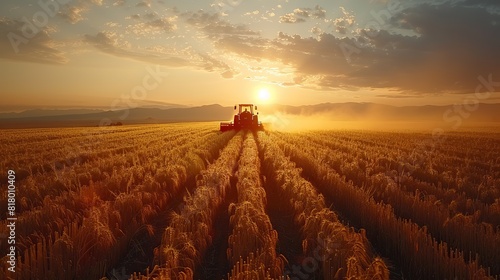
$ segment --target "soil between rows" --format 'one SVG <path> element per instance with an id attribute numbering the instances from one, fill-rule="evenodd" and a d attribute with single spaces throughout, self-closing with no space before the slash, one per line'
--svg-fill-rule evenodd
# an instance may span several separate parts
<path id="1" fill-rule="evenodd" d="M 154 266 L 153 260 L 154 256 L 153 252 L 156 247 L 160 246 L 164 230 L 169 226 L 171 218 L 171 213 L 176 210 L 183 201 L 183 198 L 187 190 L 192 193 L 196 186 L 195 178 L 188 178 L 188 179 L 184 186 L 184 190 L 173 196 L 167 208 L 158 215 L 158 216 L 151 224 L 154 230 L 154 234 L 151 237 L 146 230 L 141 230 L 136 237 L 132 239 L 128 245 L 127 254 L 120 260 L 118 264 L 107 272 L 107 278 L 111 280 L 116 280 L 129 279 L 129 276 L 135 272 L 141 272 L 144 276 L 148 267 L 151 271 Z"/>
<path id="2" fill-rule="evenodd" d="M 211 246 L 208 249 L 199 268 L 195 271 L 194 278 L 197 279 L 220 279 L 225 278 L 231 269 L 227 256 L 228 238 L 231 233 L 231 228 L 229 222 L 230 217 L 228 210 L 230 204 L 237 202 L 236 178 L 232 176 L 230 188 L 226 194 L 226 198 L 216 216 L 214 223 L 214 232 Z"/>

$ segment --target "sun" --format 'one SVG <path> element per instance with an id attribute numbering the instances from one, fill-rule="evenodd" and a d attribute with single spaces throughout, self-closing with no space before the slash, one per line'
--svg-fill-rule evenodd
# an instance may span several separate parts
<path id="1" fill-rule="evenodd" d="M 271 96 L 271 95 L 268 89 L 264 88 L 261 88 L 258 93 L 258 97 L 259 101 L 263 103 L 266 103 L 270 100 Z"/>

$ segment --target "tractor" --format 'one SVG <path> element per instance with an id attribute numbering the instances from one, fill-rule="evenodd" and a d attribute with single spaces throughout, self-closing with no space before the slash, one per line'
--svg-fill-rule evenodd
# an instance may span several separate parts
<path id="1" fill-rule="evenodd" d="M 234 119 L 233 122 L 220 122 L 220 131 L 237 130 L 243 129 L 260 130 L 264 129 L 262 123 L 258 120 L 258 116 L 257 107 L 252 104 L 239 104 L 238 106 L 234 106 L 234 110 L 238 109 L 238 113 L 234 115 Z"/>

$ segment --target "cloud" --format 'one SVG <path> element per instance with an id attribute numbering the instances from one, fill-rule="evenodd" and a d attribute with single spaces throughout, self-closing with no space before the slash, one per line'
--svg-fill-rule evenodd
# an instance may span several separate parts
<path id="1" fill-rule="evenodd" d="M 321 7 L 322 6 L 316 5 L 312 13 L 312 16 L 315 18 L 320 19 L 324 19 L 326 16 L 326 10 Z"/>
<path id="2" fill-rule="evenodd" d="M 59 16 L 68 22 L 72 24 L 74 24 L 78 22 L 83 20 L 83 13 L 87 11 L 88 9 L 89 8 L 78 6 L 65 6 L 58 14 Z"/>
<path id="3" fill-rule="evenodd" d="M 486 6 L 495 7 L 500 7 L 500 2 L 496 0 L 466 0 L 462 3 L 466 6 L 477 6 L 488 7 Z"/>
<path id="4" fill-rule="evenodd" d="M 102 6 L 103 2 L 103 0 L 91 0 L 92 3 L 99 6 Z"/>
<path id="5" fill-rule="evenodd" d="M 100 32 L 95 35 L 84 35 L 84 42 L 91 44 L 96 48 L 105 53 L 119 57 L 123 57 L 146 62 L 159 64 L 172 67 L 180 67 L 190 65 L 189 61 L 183 58 L 172 55 L 140 51 L 135 51 L 130 48 L 126 42 L 125 43 L 119 42 L 117 34 L 106 32 Z"/>
<path id="6" fill-rule="evenodd" d="M 258 15 L 260 13 L 259 10 L 253 10 L 255 11 L 248 12 L 242 15 L 247 16 Z"/>
<path id="7" fill-rule="evenodd" d="M 113 6 L 123 6 L 125 4 L 125 0 L 116 0 L 113 2 Z"/>
<path id="8" fill-rule="evenodd" d="M 143 7 L 150 8 L 151 6 L 151 1 L 149 0 L 143 0 L 141 1 L 136 4 L 136 7 Z"/>
<path id="9" fill-rule="evenodd" d="M 11 60 L 50 64 L 63 64 L 68 61 L 63 52 L 56 48 L 57 44 L 50 36 L 51 30 L 48 28 L 37 29 L 36 35 L 32 36 L 26 37 L 22 31 L 26 32 L 29 28 L 27 22 L 15 20 L 0 17 L 0 45 L 0 58 Z M 27 31 L 32 35 L 31 31 Z"/>
<path id="10" fill-rule="evenodd" d="M 228 79 L 232 78 L 236 75 L 238 74 L 236 70 L 231 69 L 227 64 L 220 60 L 214 58 L 208 55 L 198 53 L 199 57 L 201 57 L 202 61 L 202 66 L 203 70 L 210 72 L 215 72 L 213 71 L 221 72 L 221 76 Z"/>
<path id="11" fill-rule="evenodd" d="M 227 64 L 206 54 L 196 53 L 192 51 L 178 51 L 171 49 L 166 49 L 162 47 L 151 47 L 147 49 L 133 49 L 128 42 L 122 42 L 117 34 L 109 32 L 100 32 L 95 35 L 84 35 L 83 41 L 93 46 L 104 53 L 118 57 L 126 58 L 149 63 L 158 64 L 170 67 L 190 67 L 196 69 L 201 69 L 210 72 L 219 72 L 223 78 L 231 78 L 238 73 L 227 65 Z"/>
<path id="12" fill-rule="evenodd" d="M 288 13 L 280 17 L 279 23 L 297 23 L 304 22 L 308 19 L 311 18 L 320 19 L 324 19 L 326 16 L 326 10 L 324 10 L 321 6 L 317 5 L 316 5 L 314 9 L 308 8 L 296 8 L 292 13 Z"/>
<path id="13" fill-rule="evenodd" d="M 154 18 L 150 20 L 146 20 L 138 22 L 132 25 L 127 26 L 127 31 L 128 31 L 136 35 L 146 36 L 149 35 L 157 35 L 165 33 L 169 33 L 177 29 L 176 21 L 178 16 L 174 16 L 172 17 L 168 17 Z M 133 14 L 131 17 L 135 19 L 140 19 L 140 17 L 136 17 L 135 18 Z"/>
<path id="14" fill-rule="evenodd" d="M 159 16 L 157 12 L 151 12 L 149 13 L 148 13 L 143 16 L 145 19 L 152 20 L 158 18 L 158 16 Z"/>
<path id="15" fill-rule="evenodd" d="M 141 19 L 140 14 L 133 14 L 127 17 L 126 18 L 126 19 L 130 19 L 139 20 Z"/>
<path id="16" fill-rule="evenodd" d="M 248 37 L 244 38 L 237 36 L 224 36 L 216 41 L 215 46 L 219 49 L 225 51 L 229 51 L 240 56 L 258 61 L 262 59 L 278 59 L 278 57 L 273 57 L 271 52 L 272 48 L 270 41 L 266 39 L 257 37 Z"/>
<path id="17" fill-rule="evenodd" d="M 479 7 L 466 7 L 461 5 L 444 4 L 440 5 L 422 5 L 405 10 L 393 19 L 393 24 L 397 27 L 407 29 L 416 33 L 416 37 L 399 36 L 382 31 L 369 40 L 377 48 L 390 53 L 376 66 L 383 67 L 390 64 L 398 66 L 409 74 L 404 80 L 402 86 L 409 87 L 422 91 L 435 91 L 470 92 L 474 90 L 477 83 L 477 76 L 491 73 L 500 77 L 500 67 L 493 57 L 496 57 L 500 46 L 500 14 L 490 13 L 487 9 Z M 409 75 L 417 79 L 409 79 Z M 421 85 L 415 81 L 420 79 Z"/>
<path id="18" fill-rule="evenodd" d="M 396 94 L 390 95 L 392 94 L 379 94 L 374 97 L 376 97 L 390 99 L 399 99 L 416 98 L 420 98 L 424 96 L 420 95 L 410 95 Z"/>
<path id="19" fill-rule="evenodd" d="M 230 36 L 217 39 L 216 46 L 221 49 L 255 61 L 269 60 L 294 69 L 293 83 L 308 87 L 329 90 L 339 89 L 380 88 L 415 94 L 436 93 L 469 93 L 474 91 L 478 83 L 477 76 L 493 74 L 494 81 L 500 80 L 500 66 L 497 59 L 500 46 L 500 14 L 490 12 L 486 7 L 470 6 L 454 2 L 438 4 L 421 4 L 403 10 L 394 16 L 386 26 L 387 30 L 360 30 L 353 36 L 341 37 L 328 33 L 321 33 L 316 38 L 285 34 L 281 31 L 275 39 L 256 37 L 241 38 Z M 296 11 L 293 16 L 298 16 L 302 12 Z"/>
<path id="20" fill-rule="evenodd" d="M 279 23 L 297 23 L 303 22 L 307 21 L 303 18 L 298 16 L 294 13 L 289 13 L 280 17 Z"/>
<path id="21" fill-rule="evenodd" d="M 207 33 L 214 35 L 257 35 L 260 33 L 247 29 L 249 28 L 244 25 L 234 25 L 224 22 L 218 22 L 220 23 L 210 24 L 201 29 Z"/>
<path id="22" fill-rule="evenodd" d="M 216 13 L 209 13 L 201 10 L 193 13 L 186 13 L 182 15 L 186 18 L 187 23 L 197 27 L 206 33 L 213 36 L 234 35 L 240 35 L 244 36 L 253 35 L 258 35 L 259 33 L 251 30 L 245 25 L 235 25 L 225 20 L 220 18 L 220 14 Z"/>
<path id="23" fill-rule="evenodd" d="M 321 28 L 317 26 L 316 26 L 312 28 L 311 28 L 310 32 L 313 34 L 318 35 L 322 34 L 323 32 Z"/>
<path id="24" fill-rule="evenodd" d="M 70 23 L 75 24 L 85 19 L 84 14 L 90 10 L 92 5 L 102 6 L 104 0 L 78 0 L 76 1 L 70 2 L 66 5 L 62 5 L 62 9 L 58 12 L 58 16 Z M 117 1 L 113 5 L 119 4 Z"/>
<path id="25" fill-rule="evenodd" d="M 234 76 L 238 73 L 231 70 L 228 70 L 222 73 L 221 74 L 221 75 L 223 78 L 230 79 L 234 77 Z"/>
<path id="26" fill-rule="evenodd" d="M 347 32 L 355 23 L 355 16 L 346 11 L 344 7 L 340 7 L 341 10 L 343 14 L 343 16 L 339 18 L 333 20 L 333 24 L 335 28 L 336 32 L 337 32 L 344 35 L 348 33 Z"/>
<path id="27" fill-rule="evenodd" d="M 116 22 L 107 22 L 106 21 L 105 26 L 112 28 L 118 28 L 122 26 L 120 23 Z"/>
<path id="28" fill-rule="evenodd" d="M 134 23 L 130 24 L 126 26 L 126 30 L 127 34 L 131 33 L 135 35 L 146 36 L 150 36 L 159 35 L 167 33 L 171 33 L 177 29 L 177 24 L 178 16 L 176 15 L 168 17 L 164 16 L 159 16 L 158 12 L 150 12 L 142 15 L 140 14 L 133 14 L 125 18 L 129 20 L 134 20 Z"/>

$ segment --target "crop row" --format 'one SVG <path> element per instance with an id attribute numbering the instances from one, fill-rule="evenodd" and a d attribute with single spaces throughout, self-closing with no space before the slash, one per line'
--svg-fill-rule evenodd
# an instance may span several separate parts
<path id="1" fill-rule="evenodd" d="M 92 207 L 107 201 L 113 202 L 120 193 L 129 193 L 143 184 L 152 186 L 156 183 L 168 187 L 179 183 L 174 180 L 182 180 L 186 172 L 182 166 L 173 165 L 165 167 L 150 166 L 156 157 L 151 157 L 149 164 L 134 164 L 130 162 L 126 165 L 119 165 L 124 155 L 115 155 L 102 160 L 114 165 L 111 170 L 99 169 L 99 173 L 85 184 L 76 184 L 72 180 L 71 171 L 65 172 L 59 175 L 62 179 L 53 184 L 49 188 L 40 186 L 44 184 L 36 181 L 29 177 L 27 181 L 34 183 L 23 185 L 18 195 L 21 201 L 18 213 L 17 231 L 21 237 L 19 241 L 21 250 L 26 246 L 37 243 L 40 237 L 53 233 L 56 228 L 61 233 L 64 226 L 75 220 L 80 219 L 83 213 Z M 194 142 L 185 140 L 177 143 L 167 154 L 181 155 L 191 148 Z M 23 210 L 25 205 L 39 205 L 31 209 Z M 51 181 L 51 176 L 47 174 L 47 178 L 38 178 L 42 181 Z M 41 222 L 51 218 L 56 222 L 48 224 Z M 191 160 L 195 161 L 196 154 L 194 149 L 189 155 L 193 157 Z M 147 187 L 146 190 L 154 191 L 154 187 Z M 157 151 L 157 157 L 163 154 Z M 168 162 L 175 164 L 177 160 Z M 97 163 L 97 167 L 104 167 Z M 203 156 L 200 151 L 199 156 Z"/>
<path id="2" fill-rule="evenodd" d="M 156 172 L 153 170 L 145 170 L 152 164 L 151 160 L 165 153 L 164 146 L 160 140 L 163 136 L 163 130 L 158 129 L 147 137 L 137 138 L 137 135 L 120 135 L 126 138 L 114 140 L 106 138 L 100 139 L 98 143 L 89 141 L 97 145 L 91 149 L 86 149 L 87 142 L 82 143 L 73 139 L 67 140 L 63 138 L 59 146 L 42 143 L 36 147 L 45 151 L 48 155 L 44 156 L 35 162 L 31 162 L 23 167 L 16 156 L 11 154 L 7 158 L 14 163 L 9 164 L 9 169 L 15 170 L 17 183 L 24 187 L 18 189 L 18 197 L 20 197 L 19 213 L 31 210 L 42 205 L 47 196 L 52 199 L 66 191 L 74 191 L 81 186 L 90 185 L 91 181 L 95 183 L 105 181 L 113 176 L 113 172 L 117 171 L 121 174 L 135 174 L 134 178 L 137 182 L 138 173 Z M 196 134 L 200 138 L 206 133 L 196 129 L 182 129 L 176 132 L 166 130 L 169 134 L 167 142 L 163 144 L 168 144 L 170 148 L 175 148 L 185 144 Z M 58 154 L 64 152 L 60 145 L 69 146 L 72 152 L 62 154 L 63 157 L 58 159 Z M 6 202 L 6 193 L 1 193 L 0 198 L 0 204 Z M 148 144 L 150 139 L 158 139 L 153 145 Z M 33 154 L 40 156 L 40 152 Z M 0 217 L 6 214 L 1 212 Z M 131 169 L 136 171 L 130 173 Z M 108 136 L 115 136 L 113 133 Z M 130 181 L 130 177 L 125 180 Z"/>
<path id="3" fill-rule="evenodd" d="M 238 202 L 230 205 L 230 223 L 232 227 L 232 233 L 229 237 L 229 247 L 227 251 L 228 258 L 233 268 L 228 279 L 283 279 L 284 266 L 286 262 L 285 257 L 276 253 L 276 245 L 278 241 L 278 232 L 274 230 L 269 217 L 266 212 L 266 203 L 267 205 L 266 193 L 262 185 L 260 174 L 261 166 L 257 146 L 252 133 L 248 133 L 243 144 L 243 148 L 236 175 L 238 181 L 236 186 L 238 195 Z"/>
<path id="4" fill-rule="evenodd" d="M 243 135 L 241 131 L 231 139 L 228 144 L 222 151 L 218 159 L 204 170 L 199 173 L 196 188 L 193 194 L 186 194 L 181 209 L 173 213 L 169 226 L 165 229 L 160 246 L 154 250 L 156 266 L 151 272 L 144 275 L 135 272 L 132 279 L 149 279 L 153 277 L 159 279 L 193 279 L 194 270 L 201 260 L 211 242 L 214 229 L 215 216 L 219 212 L 230 186 L 230 179 L 237 164 L 243 140 Z"/>
<path id="5" fill-rule="evenodd" d="M 462 213 L 454 214 L 440 203 L 426 197 L 422 199 L 419 190 L 415 190 L 415 194 L 402 191 L 401 186 L 397 186 L 394 182 L 380 174 L 365 180 L 369 187 L 365 187 L 369 194 L 374 198 L 376 202 L 384 202 L 391 205 L 395 214 L 401 218 L 411 219 L 418 224 L 422 226 L 426 226 L 431 234 L 438 237 L 438 241 L 446 241 L 450 246 L 460 250 L 481 256 L 481 262 L 490 267 L 494 273 L 498 273 L 498 265 L 495 260 L 495 255 L 500 249 L 500 233 L 495 230 L 492 224 L 474 222 L 479 218 L 472 216 L 464 216 Z M 329 155 L 333 154 L 332 150 L 327 146 L 318 145 L 313 142 L 304 140 L 299 137 L 290 135 L 280 135 L 279 139 L 285 139 L 291 144 L 287 148 L 300 147 L 318 161 L 323 163 L 327 163 Z M 309 169 L 318 171 L 315 166 Z M 302 158 L 297 161 L 303 162 Z M 465 259 L 470 259 L 467 255 Z M 386 180 L 380 180 L 381 177 Z M 329 168 L 330 164 L 326 164 Z M 452 202 L 451 205 L 456 204 Z"/>
<path id="6" fill-rule="evenodd" d="M 314 186 L 300 175 L 300 169 L 296 168 L 294 163 L 290 161 L 276 143 L 275 139 L 270 137 L 263 132 L 259 132 L 258 136 L 259 148 L 267 178 L 275 185 L 280 188 L 284 200 L 288 201 L 291 206 L 296 225 L 300 227 L 303 238 L 303 249 L 305 255 L 310 256 L 303 265 L 306 272 L 313 272 L 310 266 L 320 268 L 323 279 L 341 279 L 346 277 L 350 279 L 389 279 L 389 273 L 385 263 L 379 258 L 374 256 L 364 230 L 358 233 L 352 228 L 344 226 L 338 219 L 336 214 L 326 207 L 323 196 L 318 194 Z"/>
<path id="7" fill-rule="evenodd" d="M 2 134 L 2 142 L 0 145 L 0 151 L 4 152 L 10 156 L 0 159 L 0 168 L 8 167 L 17 169 L 20 173 L 33 175 L 39 172 L 50 171 L 54 164 L 58 166 L 68 164 L 73 156 L 74 160 L 81 157 L 84 159 L 90 154 L 94 152 L 99 152 L 99 156 L 105 155 L 107 150 L 119 149 L 125 147 L 133 146 L 138 142 L 152 141 L 157 142 L 162 141 L 164 137 L 167 143 L 173 139 L 175 139 L 175 135 L 180 136 L 187 133 L 200 133 L 202 129 L 207 132 L 208 126 L 200 127 L 181 128 L 171 125 L 167 126 L 157 126 L 149 127 L 143 126 L 131 127 L 117 127 L 77 128 L 67 128 L 49 131 L 42 130 L 42 135 L 47 134 L 51 136 L 42 140 L 36 136 L 40 134 L 37 130 L 22 132 L 15 130 L 17 141 L 9 141 L 9 137 L 14 132 L 6 131 Z"/>
<path id="8" fill-rule="evenodd" d="M 334 132 L 315 132 L 305 136 L 296 136 L 305 138 L 310 142 L 325 146 L 336 153 L 329 160 L 333 168 L 342 173 L 350 180 L 360 185 L 364 184 L 366 175 L 381 173 L 388 175 L 413 190 L 417 187 L 429 195 L 433 195 L 445 203 L 457 200 L 458 196 L 462 196 L 462 200 L 475 199 L 474 204 L 469 207 L 463 207 L 463 211 L 470 211 L 477 208 L 479 202 L 490 204 L 500 197 L 500 161 L 500 151 L 496 145 L 497 140 L 492 136 L 482 138 L 480 143 L 471 140 L 469 134 L 454 135 L 440 138 L 425 137 L 417 134 L 401 134 L 389 133 L 367 134 L 364 139 L 355 140 L 357 136 L 354 132 L 347 135 L 354 138 L 349 141 L 344 138 L 340 139 Z M 372 137 L 377 140 L 377 144 L 367 140 Z M 486 154 L 483 147 L 488 147 Z"/>
<path id="9" fill-rule="evenodd" d="M 468 197 L 466 193 L 457 189 L 440 187 L 439 183 L 432 184 L 416 179 L 412 176 L 422 171 L 420 167 L 409 166 L 404 157 L 400 157 L 400 162 L 395 162 L 396 159 L 380 156 L 378 151 L 372 151 L 368 148 L 353 148 L 350 153 L 339 151 L 339 144 L 323 133 L 314 133 L 306 137 L 296 134 L 292 135 L 295 140 L 303 143 L 307 142 L 309 146 L 321 147 L 321 150 L 314 149 L 315 156 L 320 158 L 325 163 L 349 181 L 371 193 L 376 201 L 384 201 L 388 203 L 400 203 L 402 200 L 393 200 L 386 194 L 393 189 L 397 189 L 398 193 L 403 192 L 407 194 L 406 201 L 414 201 L 414 196 L 418 197 L 417 203 L 434 204 L 439 217 L 438 222 L 427 224 L 431 226 L 441 225 L 447 218 L 451 218 L 458 214 L 469 215 L 477 223 L 485 222 L 497 226 L 500 222 L 500 200 L 496 199 L 493 203 L 489 204 L 481 199 Z M 476 187 L 484 195 L 490 195 L 491 191 L 500 192 L 500 181 L 489 176 L 483 183 Z M 406 208 L 399 212 L 399 208 L 395 207 L 396 213 L 400 216 L 414 219 L 419 223 L 418 216 L 421 211 L 416 211 L 415 216 L 406 216 L 415 209 L 405 202 L 402 206 Z M 459 166 L 447 166 L 450 170 L 462 168 Z"/>
<path id="10" fill-rule="evenodd" d="M 20 279 L 30 278 L 45 279 L 87 279 L 99 277 L 123 255 L 130 240 L 141 231 L 151 231 L 152 229 L 148 224 L 163 210 L 172 198 L 180 193 L 184 183 L 205 168 L 205 163 L 213 160 L 234 134 L 204 133 L 199 130 L 199 137 L 192 137 L 193 141 L 170 150 L 158 161 L 150 166 L 154 173 L 149 172 L 143 175 L 142 180 L 134 181 L 132 172 L 126 175 L 127 169 L 113 171 L 112 175 L 104 182 L 90 182 L 89 186 L 82 186 L 73 191 L 66 191 L 52 200 L 51 197 L 40 209 L 27 212 L 18 218 L 19 228 L 18 236 L 26 238 L 18 245 L 20 255 L 16 277 Z M 109 196 L 108 186 L 116 191 L 113 196 Z"/>
<path id="11" fill-rule="evenodd" d="M 464 253 L 459 250 L 449 248 L 447 243 L 442 242 L 438 243 L 427 231 L 427 226 L 420 227 L 410 220 L 400 219 L 394 213 L 392 205 L 376 202 L 369 193 L 347 182 L 334 170 L 322 161 L 318 154 L 324 152 L 320 145 L 310 145 L 310 142 L 293 139 L 293 136 L 285 137 L 281 135 L 272 137 L 291 158 L 303 169 L 305 174 L 315 182 L 320 190 L 331 199 L 337 209 L 357 225 L 366 229 L 373 242 L 394 260 L 400 260 L 404 271 L 416 277 L 445 279 L 466 279 L 486 277 L 487 273 L 479 267 L 477 254 L 475 260 L 469 257 L 470 262 L 466 263 Z M 467 231 L 471 227 L 469 221 L 457 218 L 448 220 L 448 225 L 444 225 L 447 234 L 458 240 L 459 248 L 475 248 L 482 243 L 489 243 L 490 248 L 483 248 L 481 256 L 484 263 L 494 260 L 497 252 L 490 247 L 496 246 L 496 238 L 488 228 L 477 228 L 474 235 L 464 234 L 463 230 Z M 433 208 L 424 208 L 427 204 L 419 203 L 418 197 L 411 202 L 403 200 L 406 195 L 396 188 L 388 188 L 387 195 L 396 196 L 390 199 L 395 206 L 408 204 L 419 209 L 430 218 Z M 477 234 L 481 234 L 489 240 L 479 240 Z"/>

